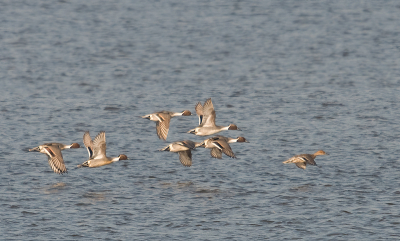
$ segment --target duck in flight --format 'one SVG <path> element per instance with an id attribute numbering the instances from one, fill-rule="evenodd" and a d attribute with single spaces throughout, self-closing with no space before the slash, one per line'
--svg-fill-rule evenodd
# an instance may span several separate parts
<path id="1" fill-rule="evenodd" d="M 296 155 L 287 160 L 283 162 L 284 164 L 291 163 L 295 163 L 297 167 L 302 169 L 306 169 L 306 165 L 313 165 L 317 166 L 316 162 L 315 161 L 316 156 L 323 155 L 329 155 L 321 149 L 313 154 L 302 154 Z"/>
<path id="2" fill-rule="evenodd" d="M 78 148 L 81 146 L 77 143 L 73 143 L 70 145 L 65 145 L 61 143 L 46 143 L 44 144 L 39 146 L 28 150 L 31 151 L 38 151 L 38 152 L 46 154 L 48 157 L 48 162 L 50 166 L 54 172 L 60 174 L 67 173 L 67 169 L 65 165 L 61 151 L 67 149 L 74 148 Z"/>
<path id="3" fill-rule="evenodd" d="M 156 122 L 156 126 L 157 134 L 159 138 L 165 141 L 167 138 L 171 118 L 178 116 L 188 116 L 192 115 L 190 111 L 189 110 L 185 110 L 182 112 L 177 112 L 163 111 L 157 112 L 143 116 L 142 117 Z"/>
<path id="4" fill-rule="evenodd" d="M 126 155 L 122 154 L 121 154 L 117 157 L 107 157 L 106 154 L 106 140 L 105 133 L 106 132 L 102 131 L 92 140 L 88 131 L 86 131 L 83 136 L 83 141 L 88 151 L 89 156 L 89 160 L 77 166 L 80 167 L 90 167 L 92 168 L 107 165 L 120 160 L 126 160 L 128 159 Z"/>
<path id="5" fill-rule="evenodd" d="M 219 159 L 222 159 L 222 153 L 232 158 L 236 158 L 236 157 L 228 143 L 229 139 L 226 137 L 220 136 L 217 136 L 206 139 L 198 146 L 211 149 L 210 153 L 212 157 Z"/>
<path id="6" fill-rule="evenodd" d="M 200 143 L 195 142 L 188 140 L 183 140 L 185 141 L 180 141 L 174 142 L 159 151 L 164 151 L 177 152 L 179 155 L 179 159 L 182 165 L 186 167 L 190 167 L 192 164 L 192 155 L 191 150 L 195 149 Z"/>
<path id="7" fill-rule="evenodd" d="M 240 130 L 236 125 L 232 124 L 231 124 L 227 126 L 217 126 L 215 123 L 216 114 L 212 103 L 211 98 L 210 98 L 205 101 L 204 105 L 201 105 L 201 102 L 198 102 L 195 107 L 196 112 L 199 117 L 199 126 L 194 129 L 190 130 L 188 133 L 194 134 L 200 136 L 205 136 L 215 134 L 221 131 L 226 130 Z"/>

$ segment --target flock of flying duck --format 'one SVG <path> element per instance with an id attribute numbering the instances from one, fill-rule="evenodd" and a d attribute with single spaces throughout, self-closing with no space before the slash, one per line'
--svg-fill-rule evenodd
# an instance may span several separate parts
<path id="1" fill-rule="evenodd" d="M 192 164 L 192 155 L 191 150 L 200 147 L 211 149 L 210 153 L 213 158 L 222 159 L 222 153 L 232 158 L 236 157 L 229 144 L 236 142 L 249 142 L 243 137 L 231 138 L 218 135 L 199 142 L 195 142 L 188 140 L 174 142 L 159 151 L 164 151 L 177 152 L 179 155 L 179 159 L 183 166 L 190 167 Z M 77 166 L 80 167 L 88 167 L 92 168 L 107 165 L 120 160 L 127 160 L 128 156 L 121 154 L 117 157 L 106 157 L 106 140 L 104 131 L 101 132 L 92 140 L 88 131 L 83 134 L 83 142 L 89 154 L 89 159 L 85 162 Z M 232 124 L 225 126 L 217 126 L 215 123 L 216 114 L 210 97 L 205 102 L 203 106 L 199 101 L 195 107 L 196 113 L 199 118 L 199 126 L 187 132 L 200 136 L 205 136 L 212 135 L 225 130 L 240 130 L 236 125 Z M 81 148 L 77 142 L 70 145 L 66 145 L 59 143 L 45 143 L 28 151 L 37 151 L 47 155 L 49 164 L 54 172 L 60 174 L 67 173 L 67 169 L 65 165 L 61 151 L 65 149 L 76 148 Z M 162 111 L 143 116 L 142 117 L 156 122 L 156 129 L 158 137 L 165 141 L 167 138 L 171 118 L 178 116 L 188 116 L 192 115 L 190 111 L 186 110 L 181 112 Z M 282 163 L 295 163 L 298 168 L 306 169 L 306 165 L 316 165 L 314 159 L 319 155 L 327 155 L 324 151 L 320 150 L 313 154 L 301 154 L 295 156 Z"/>

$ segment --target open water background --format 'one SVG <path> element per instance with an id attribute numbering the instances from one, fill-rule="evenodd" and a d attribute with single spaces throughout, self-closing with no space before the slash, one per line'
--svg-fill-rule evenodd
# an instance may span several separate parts
<path id="1" fill-rule="evenodd" d="M 0 1 L 0 231 L 2 240 L 315 240 L 398 240 L 400 219 L 399 101 L 400 79 L 400 3 L 396 1 L 229 1 L 61 1 Z M 199 141 L 204 138 L 185 133 L 198 125 L 197 116 L 177 117 L 172 120 L 167 143 L 156 138 L 155 123 L 139 117 L 163 109 L 173 111 L 194 110 L 195 103 L 212 97 L 219 125 L 237 124 L 242 132 L 228 131 L 220 133 L 230 137 L 245 136 L 251 143 L 235 143 L 231 145 L 238 158 L 211 159 L 209 150 L 199 149 L 193 152 L 193 166 L 187 169 L 181 165 L 177 154 L 157 151 L 173 141 L 187 139 Z M 80 143 L 86 129 L 94 136 L 101 130 L 106 130 L 108 155 L 126 154 L 130 159 L 95 169 L 75 169 L 76 165 L 87 160 L 85 148 L 68 150 L 63 153 L 69 173 L 65 175 L 54 174 L 47 163 L 45 154 L 27 152 L 28 148 L 47 142 Z M 331 155 L 317 157 L 316 161 L 321 168 L 310 166 L 305 170 L 281 162 L 296 154 L 313 153 L 321 148 Z"/>

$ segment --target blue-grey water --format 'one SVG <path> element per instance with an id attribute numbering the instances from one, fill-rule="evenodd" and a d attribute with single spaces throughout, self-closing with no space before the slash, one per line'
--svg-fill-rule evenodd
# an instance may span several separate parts
<path id="1" fill-rule="evenodd" d="M 396 1 L 282 1 L 278 0 L 240 1 L 79 1 L 62 0 L 58 1 L 0 1 L 0 232 L 2 240 L 324 240 L 400 240 L 400 161 L 399 157 L 400 107 L 399 101 L 400 79 L 400 3 Z M 173 118 L 166 143 L 156 138 L 155 123 L 139 117 L 163 109 L 173 111 L 194 110 L 195 103 L 211 97 L 217 113 L 216 123 L 220 125 L 237 124 L 242 131 L 226 131 L 220 134 L 232 137 L 245 136 L 251 143 L 235 143 L 230 145 L 238 158 L 211 159 L 208 148 L 193 151 L 193 164 L 189 169 L 181 165 L 177 154 L 157 151 L 173 141 L 187 139 L 199 142 L 205 138 L 185 133 L 199 124 L 196 116 Z M 130 159 L 99 168 L 77 169 L 77 165 L 87 160 L 87 151 L 83 148 L 63 151 L 68 174 L 60 175 L 53 173 L 44 154 L 27 150 L 45 142 L 82 143 L 83 132 L 88 130 L 93 137 L 100 131 L 106 131 L 108 156 L 126 154 Z M 322 149 L 331 155 L 316 157 L 319 167 L 309 166 L 304 170 L 281 162 L 296 154 L 313 152 Z"/>

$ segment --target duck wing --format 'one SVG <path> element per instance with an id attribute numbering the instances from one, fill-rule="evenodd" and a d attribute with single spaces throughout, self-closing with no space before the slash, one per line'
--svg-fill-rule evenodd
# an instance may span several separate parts
<path id="1" fill-rule="evenodd" d="M 303 158 L 303 155 L 305 154 L 300 154 L 302 155 L 297 155 L 293 157 L 292 157 L 287 160 L 283 162 L 284 164 L 291 163 L 295 163 L 297 167 L 298 167 L 302 169 L 306 169 L 306 159 Z"/>
<path id="2" fill-rule="evenodd" d="M 204 112 L 203 120 L 201 124 L 204 127 L 215 127 L 215 122 L 216 114 L 210 97 L 209 99 L 207 99 L 203 106 L 203 114 Z"/>
<path id="3" fill-rule="evenodd" d="M 184 151 L 180 151 L 178 152 L 179 156 L 179 161 L 180 159 L 181 164 L 187 167 L 190 167 L 192 164 L 192 157 L 191 150 L 188 150 Z"/>
<path id="4" fill-rule="evenodd" d="M 83 136 L 83 142 L 84 144 L 87 149 L 89 155 L 89 159 L 92 159 L 94 150 L 93 146 L 93 142 L 90 136 L 89 131 L 86 131 Z"/>
<path id="5" fill-rule="evenodd" d="M 213 145 L 220 150 L 226 155 L 232 158 L 236 158 L 236 157 L 231 148 L 229 144 L 225 141 L 221 139 L 217 139 L 212 142 Z"/>
<path id="6" fill-rule="evenodd" d="M 212 148 L 210 152 L 211 156 L 218 159 L 222 159 L 222 151 L 220 149 L 216 148 Z"/>
<path id="7" fill-rule="evenodd" d="M 204 113 L 203 111 L 203 107 L 201 103 L 202 102 L 198 102 L 195 107 L 196 113 L 198 115 L 199 119 L 199 125 L 201 125 L 203 120 Z"/>
<path id="8" fill-rule="evenodd" d="M 185 140 L 180 142 L 177 144 L 181 145 L 190 149 L 194 149 L 196 145 L 195 142 L 189 140 Z"/>
<path id="9" fill-rule="evenodd" d="M 170 122 L 171 117 L 169 114 L 163 113 L 158 113 L 157 115 L 160 121 L 156 122 L 156 128 L 158 137 L 163 140 L 166 140 L 168 134 Z"/>
<path id="10" fill-rule="evenodd" d="M 306 163 L 304 162 L 298 162 L 296 163 L 295 163 L 297 167 L 302 169 L 306 169 Z"/>
<path id="11" fill-rule="evenodd" d="M 60 148 L 57 147 L 59 146 L 44 146 L 43 148 L 45 151 L 45 153 L 48 157 L 48 162 L 53 171 L 58 174 L 67 173 L 67 171 L 63 158 Z"/>
<path id="12" fill-rule="evenodd" d="M 93 141 L 93 153 L 92 158 L 106 158 L 106 141 L 105 132 L 103 131 L 101 131 L 95 138 Z"/>
<path id="13" fill-rule="evenodd" d="M 317 165 L 315 161 L 314 160 L 314 156 L 310 154 L 300 154 L 302 155 L 298 155 L 298 157 L 303 159 L 306 163 L 306 164 L 313 165 Z"/>

